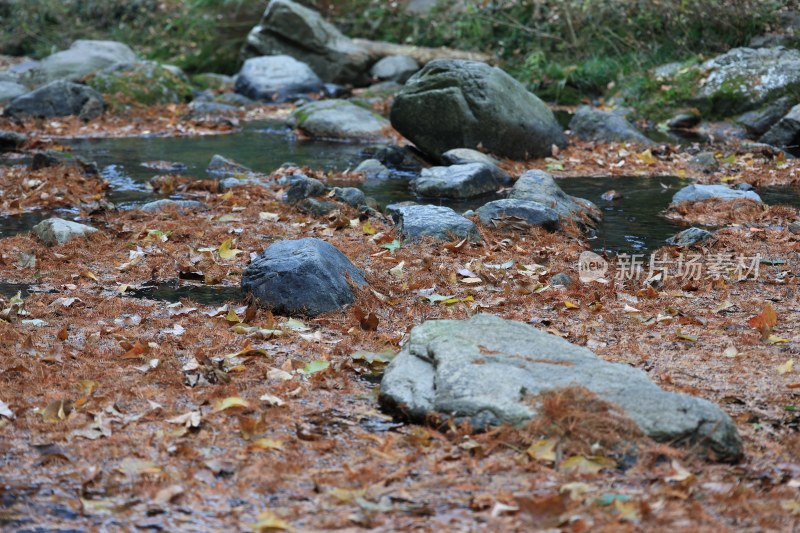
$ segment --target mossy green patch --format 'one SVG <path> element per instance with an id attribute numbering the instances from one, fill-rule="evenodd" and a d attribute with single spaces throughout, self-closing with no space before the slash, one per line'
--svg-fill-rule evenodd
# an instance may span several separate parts
<path id="1" fill-rule="evenodd" d="M 142 63 L 135 65 L 131 68 L 100 72 L 88 80 L 88 84 L 103 95 L 108 105 L 114 110 L 124 109 L 133 106 L 144 106 L 188 102 L 192 96 L 192 86 L 183 77 L 167 68 L 153 63 Z"/>

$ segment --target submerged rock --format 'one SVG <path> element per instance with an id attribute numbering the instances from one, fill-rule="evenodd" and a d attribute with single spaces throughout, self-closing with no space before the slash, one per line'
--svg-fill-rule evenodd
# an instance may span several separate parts
<path id="1" fill-rule="evenodd" d="M 569 128 L 579 139 L 607 143 L 624 143 L 629 142 L 644 145 L 653 145 L 653 141 L 645 136 L 623 117 L 615 113 L 596 110 L 586 106 L 580 106 L 569 123 Z"/>
<path id="2" fill-rule="evenodd" d="M 318 93 L 324 90 L 323 83 L 308 65 L 286 55 L 277 55 L 273 56 L 257 57 L 246 60 L 236 79 L 235 88 L 236 92 L 254 100 L 281 103 L 309 93 Z"/>
<path id="3" fill-rule="evenodd" d="M 449 241 L 467 238 L 471 241 L 476 242 L 480 240 L 480 236 L 473 222 L 456 213 L 453 209 L 443 206 L 408 204 L 393 204 L 386 207 L 387 211 L 398 226 L 398 230 L 405 239 L 416 240 L 427 237 L 443 241 Z"/>
<path id="4" fill-rule="evenodd" d="M 472 163 L 461 165 L 454 165 L 446 167 L 434 167 L 423 169 L 421 175 L 413 184 L 414 189 L 418 197 L 437 198 L 467 199 L 485 195 L 496 191 L 500 184 L 491 166 L 481 163 Z"/>
<path id="5" fill-rule="evenodd" d="M 90 226 L 66 220 L 56 217 L 52 217 L 41 222 L 32 228 L 32 232 L 40 238 L 46 245 L 50 246 L 63 244 L 77 237 L 84 237 L 99 230 Z"/>
<path id="6" fill-rule="evenodd" d="M 387 368 L 381 383 L 379 401 L 384 408 L 413 421 L 424 422 L 433 417 L 453 417 L 457 423 L 468 420 L 475 429 L 505 423 L 520 425 L 537 416 L 536 396 L 545 392 L 573 386 L 585 387 L 603 400 L 616 405 L 647 435 L 655 440 L 676 445 L 692 445 L 711 452 L 718 460 L 735 461 L 743 455 L 743 447 L 734 422 L 719 407 L 704 399 L 665 391 L 650 381 L 645 373 L 628 365 L 605 362 L 589 350 L 520 322 L 506 320 L 490 315 L 478 315 L 468 320 L 429 320 L 414 328 L 402 350 Z"/>
<path id="7" fill-rule="evenodd" d="M 504 71 L 481 62 L 443 59 L 438 59 L 430 62 L 407 81 L 404 87 L 394 100 L 391 111 L 391 122 L 395 129 L 411 141 L 422 151 L 438 159 L 444 152 L 456 148 L 482 148 L 497 155 L 519 160 L 550 155 L 553 144 L 564 148 L 566 139 L 552 112 L 544 103 Z"/>
<path id="8" fill-rule="evenodd" d="M 288 55 L 309 65 L 322 80 L 329 83 L 362 85 L 368 82 L 369 54 L 322 17 L 318 12 L 288 0 L 271 0 L 268 5 L 259 24 L 249 32 L 242 54 L 243 59 L 258 56 Z"/>
<path id="9" fill-rule="evenodd" d="M 353 303 L 355 299 L 350 284 L 368 285 L 362 274 L 341 251 L 325 241 L 313 238 L 304 239 L 278 241 L 271 245 L 247 267 L 242 277 L 242 289 L 255 297 L 260 305 L 280 314 L 317 316 L 322 313 L 338 310 Z"/>
<path id="10" fill-rule="evenodd" d="M 556 211 L 560 217 L 570 218 L 579 222 L 599 222 L 602 218 L 602 212 L 590 201 L 568 195 L 557 185 L 553 177 L 544 171 L 536 170 L 530 170 L 521 175 L 507 197 L 513 199 L 537 202 Z"/>
<path id="11" fill-rule="evenodd" d="M 95 90 L 84 85 L 59 80 L 50 83 L 14 99 L 5 108 L 5 115 L 13 118 L 38 117 L 48 118 L 75 115 L 87 120 L 96 118 L 102 114 L 104 107 L 103 97 Z"/>
<path id="12" fill-rule="evenodd" d="M 387 141 L 386 131 L 390 126 L 389 122 L 382 117 L 370 111 L 345 100 L 326 100 L 307 103 L 293 112 L 290 119 L 291 125 L 297 128 L 310 136 L 318 139 L 366 142 Z"/>
<path id="13" fill-rule="evenodd" d="M 557 230 L 560 224 L 559 214 L 554 210 L 538 202 L 518 199 L 500 199 L 486 204 L 478 209 L 477 213 L 482 225 L 496 228 L 513 227 L 538 226 L 550 230 Z"/>
<path id="14" fill-rule="evenodd" d="M 674 194 L 671 203 L 692 202 L 712 199 L 728 201 L 747 199 L 760 203 L 762 202 L 760 197 L 756 192 L 733 189 L 724 185 L 711 185 L 693 184 L 683 188 Z"/>

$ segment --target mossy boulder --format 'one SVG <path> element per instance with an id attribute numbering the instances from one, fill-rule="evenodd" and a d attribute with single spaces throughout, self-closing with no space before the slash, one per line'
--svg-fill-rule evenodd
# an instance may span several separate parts
<path id="1" fill-rule="evenodd" d="M 179 69 L 152 62 L 135 63 L 115 65 L 99 72 L 87 81 L 88 85 L 104 95 L 106 101 L 112 109 L 117 109 L 135 106 L 146 106 L 188 102 L 193 95 L 191 83 Z"/>

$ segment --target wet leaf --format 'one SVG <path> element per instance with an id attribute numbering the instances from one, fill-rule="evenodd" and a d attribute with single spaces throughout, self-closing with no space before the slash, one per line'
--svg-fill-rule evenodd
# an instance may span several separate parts
<path id="1" fill-rule="evenodd" d="M 226 260 L 235 258 L 239 254 L 244 251 L 232 248 L 233 244 L 233 238 L 226 239 L 219 247 L 218 251 L 220 258 Z"/>
<path id="2" fill-rule="evenodd" d="M 307 363 L 303 368 L 302 373 L 306 375 L 310 375 L 321 372 L 327 370 L 330 366 L 330 362 L 325 360 L 318 360 Z"/>
<path id="3" fill-rule="evenodd" d="M 535 442 L 529 446 L 526 452 L 532 459 L 541 461 L 550 462 L 556 461 L 557 456 L 556 451 L 556 447 L 558 443 L 558 439 L 542 439 L 536 442 Z"/>
<path id="4" fill-rule="evenodd" d="M 573 456 L 560 463 L 559 470 L 565 472 L 581 474 L 596 474 L 605 469 L 612 469 L 616 467 L 616 462 L 611 459 L 599 456 L 583 457 L 585 456 Z"/>
<path id="5" fill-rule="evenodd" d="M 215 404 L 214 411 L 218 412 L 233 408 L 249 408 L 249 403 L 241 397 L 232 396 L 234 397 L 227 397 L 219 401 Z"/>

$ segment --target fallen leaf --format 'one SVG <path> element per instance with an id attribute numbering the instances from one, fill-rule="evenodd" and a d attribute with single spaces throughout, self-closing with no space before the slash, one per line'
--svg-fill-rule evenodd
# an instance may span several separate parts
<path id="1" fill-rule="evenodd" d="M 558 443 L 557 439 L 542 439 L 536 442 L 535 442 L 529 446 L 526 452 L 532 459 L 549 462 L 555 462 L 557 457 L 556 452 L 556 447 Z"/>
<path id="2" fill-rule="evenodd" d="M 290 529 L 289 523 L 281 519 L 271 512 L 261 512 L 259 515 L 256 523 L 252 524 L 252 529 L 257 533 L 273 533 L 276 531 L 281 531 Z"/>
<path id="3" fill-rule="evenodd" d="M 226 260 L 235 258 L 239 254 L 244 252 L 242 250 L 234 249 L 232 248 L 233 244 L 233 238 L 226 239 L 219 247 L 218 251 L 220 258 Z"/>
<path id="4" fill-rule="evenodd" d="M 391 269 L 389 270 L 389 274 L 395 277 L 400 278 L 403 276 L 403 268 L 405 263 L 406 262 L 402 261 L 401 262 Z"/>
<path id="5" fill-rule="evenodd" d="M 779 375 L 783 375 L 789 373 L 793 371 L 794 360 L 790 359 L 777 367 L 777 371 Z"/>
<path id="6" fill-rule="evenodd" d="M 573 456 L 561 462 L 559 466 L 559 470 L 564 472 L 582 474 L 596 474 L 605 469 L 612 469 L 616 467 L 616 462 L 611 459 L 600 456 L 593 456 L 589 457 L 579 456 Z"/>
<path id="7" fill-rule="evenodd" d="M 324 371 L 330 367 L 330 362 L 325 360 L 317 360 L 308 363 L 303 367 L 302 373 L 306 375 L 310 375 Z"/>
<path id="8" fill-rule="evenodd" d="M 777 315 L 770 302 L 766 302 L 762 311 L 760 314 L 748 320 L 748 325 L 753 328 L 761 332 L 762 336 L 762 340 L 767 340 L 769 337 L 773 327 L 777 324 Z"/>
<path id="9" fill-rule="evenodd" d="M 1 401 L 0 402 L 0 416 L 10 419 L 14 419 L 15 417 L 14 413 L 11 410 L 9 406 L 5 402 Z"/>
<path id="10" fill-rule="evenodd" d="M 259 399 L 268 403 L 273 406 L 282 406 L 286 403 L 282 399 L 276 396 L 266 393 L 259 398 Z"/>
<path id="11" fill-rule="evenodd" d="M 283 448 L 283 442 L 277 440 L 266 438 L 259 438 L 252 442 L 248 447 L 250 449 L 275 450 L 279 450 Z"/>
<path id="12" fill-rule="evenodd" d="M 580 305 L 568 300 L 566 300 L 563 302 L 566 309 L 579 309 Z"/>
<path id="13" fill-rule="evenodd" d="M 249 403 L 241 397 L 231 396 L 233 397 L 227 397 L 223 399 L 218 401 L 215 405 L 214 411 L 218 412 L 233 408 L 249 408 Z"/>
<path id="14" fill-rule="evenodd" d="M 54 400 L 48 404 L 46 408 L 42 412 L 42 416 L 45 422 L 56 423 L 65 420 L 72 410 L 73 406 L 73 402 L 66 400 Z"/>

